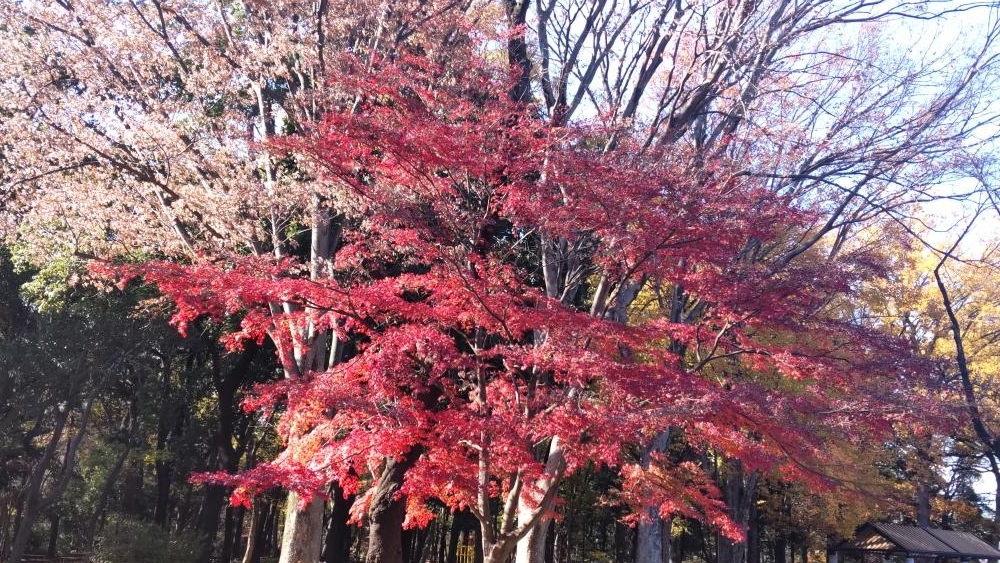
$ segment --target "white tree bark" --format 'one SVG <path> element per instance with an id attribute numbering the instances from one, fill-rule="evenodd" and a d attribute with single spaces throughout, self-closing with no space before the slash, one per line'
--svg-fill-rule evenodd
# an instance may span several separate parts
<path id="1" fill-rule="evenodd" d="M 279 563 L 315 563 L 319 561 L 323 535 L 323 515 L 325 503 L 321 497 L 315 496 L 303 511 L 298 509 L 299 497 L 293 492 L 289 492 L 286 503 L 286 513 Z"/>

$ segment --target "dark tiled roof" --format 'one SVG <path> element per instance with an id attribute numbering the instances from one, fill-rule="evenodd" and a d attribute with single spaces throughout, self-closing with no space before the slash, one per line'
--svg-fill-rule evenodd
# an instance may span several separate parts
<path id="1" fill-rule="evenodd" d="M 958 559 L 964 558 L 981 559 L 1000 559 L 1000 550 L 996 549 L 969 533 L 891 524 L 869 523 L 859 529 L 855 539 L 845 542 L 837 547 L 838 551 L 897 553 L 906 553 L 912 555 L 934 556 Z"/>
<path id="2" fill-rule="evenodd" d="M 969 556 L 975 558 L 1000 558 L 1000 550 L 993 547 L 968 532 L 963 532 L 934 529 L 928 529 L 928 532 L 934 535 L 943 542 L 947 544 L 960 554 Z"/>

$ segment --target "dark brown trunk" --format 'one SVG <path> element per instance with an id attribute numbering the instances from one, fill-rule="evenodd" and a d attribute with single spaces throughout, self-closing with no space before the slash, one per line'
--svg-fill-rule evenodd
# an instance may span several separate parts
<path id="1" fill-rule="evenodd" d="M 330 486 L 330 495 L 332 503 L 332 508 L 325 537 L 322 561 L 328 563 L 347 562 L 351 544 L 351 527 L 347 524 L 350 517 L 350 510 L 354 503 L 356 497 L 352 494 L 345 499 L 343 491 L 336 482 Z"/>
<path id="2" fill-rule="evenodd" d="M 431 530 L 427 529 L 410 529 L 403 531 L 402 538 L 404 563 L 421 563 L 423 560 L 423 553 L 428 535 Z"/>
<path id="3" fill-rule="evenodd" d="M 153 519 L 155 524 L 165 529 L 167 528 L 168 512 L 172 481 L 173 463 L 169 461 L 161 460 L 156 460 L 155 465 L 156 487 L 156 500 Z"/>
<path id="4" fill-rule="evenodd" d="M 454 517 L 446 512 L 443 517 L 441 526 L 438 532 L 438 543 L 437 547 L 438 551 L 436 559 L 437 563 L 445 563 L 450 534 L 451 530 L 454 526 Z"/>
<path id="5" fill-rule="evenodd" d="M 661 520 L 661 563 L 672 563 L 673 559 L 673 540 L 672 535 L 673 519 L 672 518 L 666 518 Z"/>
<path id="6" fill-rule="evenodd" d="M 786 563 L 787 543 L 785 537 L 777 537 L 774 543 L 774 563 Z"/>
<path id="7" fill-rule="evenodd" d="M 482 531 L 480 526 L 476 526 L 474 530 L 475 539 L 474 546 L 474 563 L 484 563 L 485 558 L 484 553 L 482 537 Z"/>
<path id="8" fill-rule="evenodd" d="M 760 550 L 761 542 L 761 523 L 756 501 L 751 505 L 751 514 L 748 525 L 747 534 L 747 563 L 761 563 L 761 554 Z"/>
<path id="9" fill-rule="evenodd" d="M 727 463 L 726 474 L 722 481 L 724 499 L 729 509 L 732 520 L 744 529 L 748 529 L 752 513 L 752 508 L 756 501 L 757 481 L 757 473 L 744 471 L 740 462 L 732 460 Z M 719 534 L 717 544 L 717 563 L 747 563 L 747 545 L 742 542 L 735 542 Z"/>
<path id="10" fill-rule="evenodd" d="M 49 537 L 49 541 L 47 549 L 47 557 L 53 559 L 56 557 L 58 541 L 60 518 L 57 514 L 51 514 L 49 517 L 50 524 Z"/>
<path id="11" fill-rule="evenodd" d="M 214 433 L 214 463 L 208 465 L 213 469 L 234 473 L 239 467 L 241 459 L 251 438 L 247 423 L 239 424 L 239 410 L 236 404 L 236 394 L 239 388 L 251 378 L 253 362 L 260 350 L 260 346 L 252 342 L 247 343 L 235 364 L 224 372 L 217 341 L 206 342 L 212 352 L 212 374 L 217 396 L 217 423 Z M 198 522 L 198 533 L 203 543 L 198 563 L 209 563 L 213 553 L 219 526 L 220 514 L 225 505 L 228 491 L 225 487 L 207 484 Z M 235 552 L 233 536 L 234 532 L 233 511 L 227 507 L 222 550 L 223 561 L 229 562 Z M 235 439 L 238 445 L 233 445 Z"/>
<path id="12" fill-rule="evenodd" d="M 532 98 L 531 89 L 531 70 L 532 66 L 525 34 L 511 34 L 507 41 L 508 62 L 514 69 L 516 81 L 510 91 L 510 96 L 513 100 L 523 102 L 530 102 Z M 504 0 L 504 7 L 507 14 L 509 27 L 516 28 L 525 25 L 528 8 L 531 3 L 525 0 Z"/>
<path id="13" fill-rule="evenodd" d="M 414 553 L 414 547 L 416 532 L 415 530 L 410 529 L 408 530 L 403 530 L 401 536 L 402 558 L 403 563 L 413 563 Z"/>
<path id="14" fill-rule="evenodd" d="M 448 541 L 447 550 L 446 563 L 457 563 L 457 552 L 462 530 L 459 524 L 459 514 L 456 514 L 453 519 Z"/>
<path id="15" fill-rule="evenodd" d="M 615 524 L 614 538 L 615 548 L 615 561 L 627 561 L 631 560 L 631 547 L 635 539 L 632 529 L 616 519 Z"/>
<path id="16" fill-rule="evenodd" d="M 122 511 L 130 515 L 143 519 L 148 518 L 148 514 L 146 510 L 144 490 L 144 463 L 140 460 L 131 460 L 129 468 L 124 479 L 122 495 Z"/>
<path id="17" fill-rule="evenodd" d="M 235 512 L 233 506 L 226 506 L 225 513 L 222 548 L 220 557 L 223 563 L 229 563 L 232 559 L 234 551 Z"/>
<path id="18" fill-rule="evenodd" d="M 265 554 L 272 555 L 276 553 L 280 542 L 280 537 L 278 523 L 280 510 L 278 506 L 278 501 L 272 501 L 269 512 L 268 523 L 264 537 L 267 538 L 266 548 L 264 551 Z"/>
<path id="19" fill-rule="evenodd" d="M 117 459 L 111 470 L 107 475 L 101 487 L 94 510 L 91 515 L 90 521 L 86 525 L 84 546 L 89 550 L 93 549 L 95 537 L 100 527 L 100 522 L 103 518 L 109 497 L 121 474 L 132 445 L 128 444 Z"/>
<path id="20" fill-rule="evenodd" d="M 930 527 L 930 501 L 931 497 L 930 488 L 925 482 L 918 482 L 916 490 L 917 518 L 917 524 L 922 527 Z"/>
<path id="21" fill-rule="evenodd" d="M 366 563 L 403 563 L 402 525 L 405 518 L 405 499 L 397 494 L 402 485 L 405 473 L 416 461 L 421 453 L 415 447 L 402 460 L 388 459 L 378 481 L 369 511 L 369 542 L 366 557 Z"/>
<path id="22" fill-rule="evenodd" d="M 550 520 L 548 523 L 548 533 L 546 534 L 544 552 L 543 559 L 544 557 L 544 563 L 554 563 L 556 535 L 556 524 L 555 520 Z"/>
<path id="23" fill-rule="evenodd" d="M 226 488 L 218 485 L 205 485 L 204 498 L 198 519 L 198 533 L 202 543 L 202 550 L 199 557 L 199 563 L 208 563 L 213 555 L 213 548 L 221 513 L 226 501 Z"/>
<path id="24" fill-rule="evenodd" d="M 243 548 L 242 541 L 242 535 L 244 528 L 244 524 L 247 512 L 245 507 L 240 506 L 235 509 L 236 514 L 235 525 L 232 536 L 233 545 L 231 551 L 231 560 L 236 558 Z"/>

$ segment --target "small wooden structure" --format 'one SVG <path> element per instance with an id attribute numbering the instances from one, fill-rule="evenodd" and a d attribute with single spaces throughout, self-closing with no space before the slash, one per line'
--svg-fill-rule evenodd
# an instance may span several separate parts
<path id="1" fill-rule="evenodd" d="M 53 557 L 45 555 L 26 554 L 22 558 L 20 563 L 89 563 L 90 559 L 89 554 L 83 553 L 74 553 L 65 555 Z"/>
<path id="2" fill-rule="evenodd" d="M 1000 563 L 1000 551 L 970 533 L 930 528 L 868 522 L 857 529 L 854 539 L 842 542 L 828 552 L 828 563 L 847 563 L 847 559 L 866 561 L 866 555 L 880 556 L 882 560 L 905 558 L 906 563 L 917 561 L 957 561 L 962 563 L 972 560 L 986 560 L 996 563 Z"/>

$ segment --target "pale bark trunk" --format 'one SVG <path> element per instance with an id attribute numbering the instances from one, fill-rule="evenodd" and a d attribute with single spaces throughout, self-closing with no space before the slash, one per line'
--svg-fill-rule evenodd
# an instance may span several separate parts
<path id="1" fill-rule="evenodd" d="M 323 515 L 325 503 L 321 497 L 315 496 L 308 504 L 305 509 L 300 511 L 298 506 L 299 498 L 297 494 L 289 491 L 287 499 L 285 524 L 281 542 L 281 551 L 279 563 L 318 563 L 321 548 L 324 529 L 323 524 Z"/>
<path id="2" fill-rule="evenodd" d="M 515 542 L 502 542 L 488 547 L 486 546 L 483 547 L 484 553 L 484 563 L 506 563 L 514 550 L 515 546 Z"/>
<path id="3" fill-rule="evenodd" d="M 320 560 L 324 533 L 323 519 L 324 503 L 319 497 L 314 498 L 303 512 L 296 509 L 297 495 L 290 493 L 279 563 L 315 563 Z M 330 211 L 323 207 L 318 195 L 314 200 L 310 265 L 310 278 L 315 279 L 327 277 L 331 274 L 331 261 L 340 234 L 333 222 Z M 302 341 L 293 352 L 299 374 L 286 373 L 286 377 L 296 377 L 309 370 L 322 370 L 339 361 L 338 343 L 335 337 L 328 343 L 328 331 L 318 330 L 313 326 L 303 327 L 293 327 L 292 330 L 300 330 Z M 327 357 L 328 346 L 331 351 Z"/>
<path id="4" fill-rule="evenodd" d="M 517 544 L 517 555 L 515 561 L 518 563 L 545 563 L 545 541 L 549 531 L 548 522 L 549 518 L 543 518 L 533 527 L 528 532 Z M 518 515 L 522 514 L 526 517 L 530 516 L 530 508 L 526 512 L 520 510 Z"/>
<path id="5" fill-rule="evenodd" d="M 636 563 L 661 563 L 664 559 L 663 530 L 664 522 L 660 515 L 658 507 L 649 507 L 644 519 L 640 520 L 637 529 L 637 539 L 635 557 Z M 648 469 L 652 462 L 653 454 L 665 452 L 671 440 L 671 430 L 666 430 L 656 435 L 649 445 L 644 448 L 641 460 L 642 469 Z"/>
<path id="6" fill-rule="evenodd" d="M 562 442 L 558 437 L 553 437 L 550 443 L 548 456 L 545 469 L 546 473 L 544 477 L 536 481 L 534 490 L 523 489 L 518 500 L 517 514 L 519 531 L 511 538 L 506 537 L 497 543 L 516 542 L 516 563 L 544 563 L 545 540 L 548 529 L 547 522 L 551 519 L 547 514 L 554 504 L 555 492 L 561 483 L 564 464 L 564 452 Z"/>
<path id="7" fill-rule="evenodd" d="M 551 519 L 546 518 L 533 527 L 517 544 L 516 553 L 516 563 L 544 563 L 545 559 L 545 548 L 549 527 L 546 522 Z"/>
<path id="8" fill-rule="evenodd" d="M 658 509 L 650 508 L 646 508 L 646 516 L 649 520 L 640 522 L 637 527 L 636 559 L 636 563 L 659 563 L 661 555 L 661 538 L 660 529 L 661 521 Z"/>
<path id="9" fill-rule="evenodd" d="M 255 563 L 259 558 L 259 537 L 263 529 L 265 507 L 259 499 L 254 501 L 251 511 L 251 516 L 246 547 L 240 563 Z"/>

